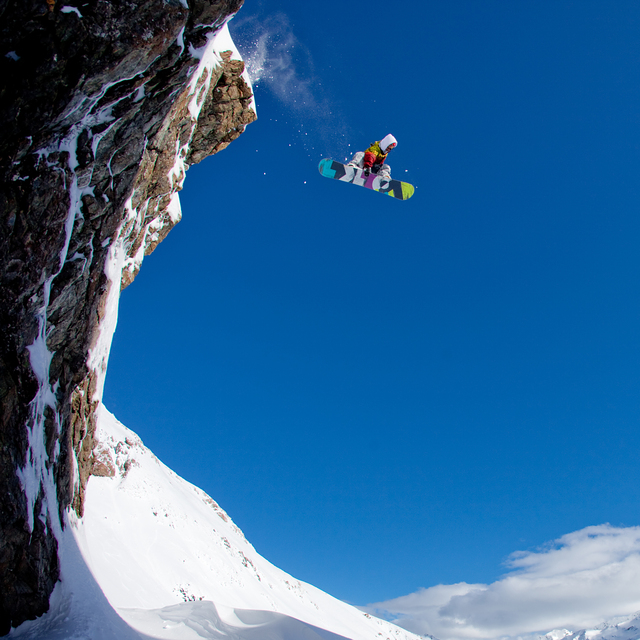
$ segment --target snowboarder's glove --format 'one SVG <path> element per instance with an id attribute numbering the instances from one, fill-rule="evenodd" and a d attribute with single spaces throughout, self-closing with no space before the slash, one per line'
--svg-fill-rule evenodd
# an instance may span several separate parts
<path id="1" fill-rule="evenodd" d="M 367 166 L 367 167 L 364 168 L 364 174 L 367 178 L 369 176 L 371 172 L 371 168 Z"/>

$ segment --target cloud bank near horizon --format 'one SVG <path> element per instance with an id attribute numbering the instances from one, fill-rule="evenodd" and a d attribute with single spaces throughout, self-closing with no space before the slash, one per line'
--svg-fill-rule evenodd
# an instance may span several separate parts
<path id="1" fill-rule="evenodd" d="M 415 633 L 432 635 L 442 640 L 499 639 L 541 635 L 555 629 L 568 629 L 575 631 L 596 626 L 611 618 L 630 615 L 640 610 L 640 527 L 619 528 L 604 523 L 567 534 L 535 551 L 516 552 L 510 556 L 506 564 L 509 571 L 497 581 L 490 584 L 469 584 L 439 585 L 388 601 L 369 605 L 364 609 Z"/>

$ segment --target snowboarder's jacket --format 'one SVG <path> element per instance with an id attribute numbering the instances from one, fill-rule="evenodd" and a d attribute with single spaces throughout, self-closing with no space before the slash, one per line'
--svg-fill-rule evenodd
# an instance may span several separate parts
<path id="1" fill-rule="evenodd" d="M 374 164 L 376 165 L 380 165 L 384 164 L 388 154 L 384 154 L 380 146 L 380 141 L 375 141 L 377 142 L 372 143 L 369 148 L 365 152 L 364 159 L 363 163 L 365 168 L 366 167 L 372 168 Z"/>

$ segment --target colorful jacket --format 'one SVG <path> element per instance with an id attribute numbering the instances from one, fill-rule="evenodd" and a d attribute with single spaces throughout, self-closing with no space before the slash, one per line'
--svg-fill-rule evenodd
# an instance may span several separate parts
<path id="1" fill-rule="evenodd" d="M 383 153 L 378 141 L 372 143 L 369 148 L 365 152 L 364 159 L 363 163 L 365 167 L 371 168 L 375 164 L 381 165 L 385 162 L 387 155 Z"/>

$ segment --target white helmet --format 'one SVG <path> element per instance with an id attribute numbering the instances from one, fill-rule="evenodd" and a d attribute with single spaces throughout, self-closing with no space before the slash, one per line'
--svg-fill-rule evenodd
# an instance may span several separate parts
<path id="1" fill-rule="evenodd" d="M 397 146 L 397 142 L 396 138 L 392 135 L 388 134 L 380 141 L 379 146 L 383 153 L 386 153 Z"/>

